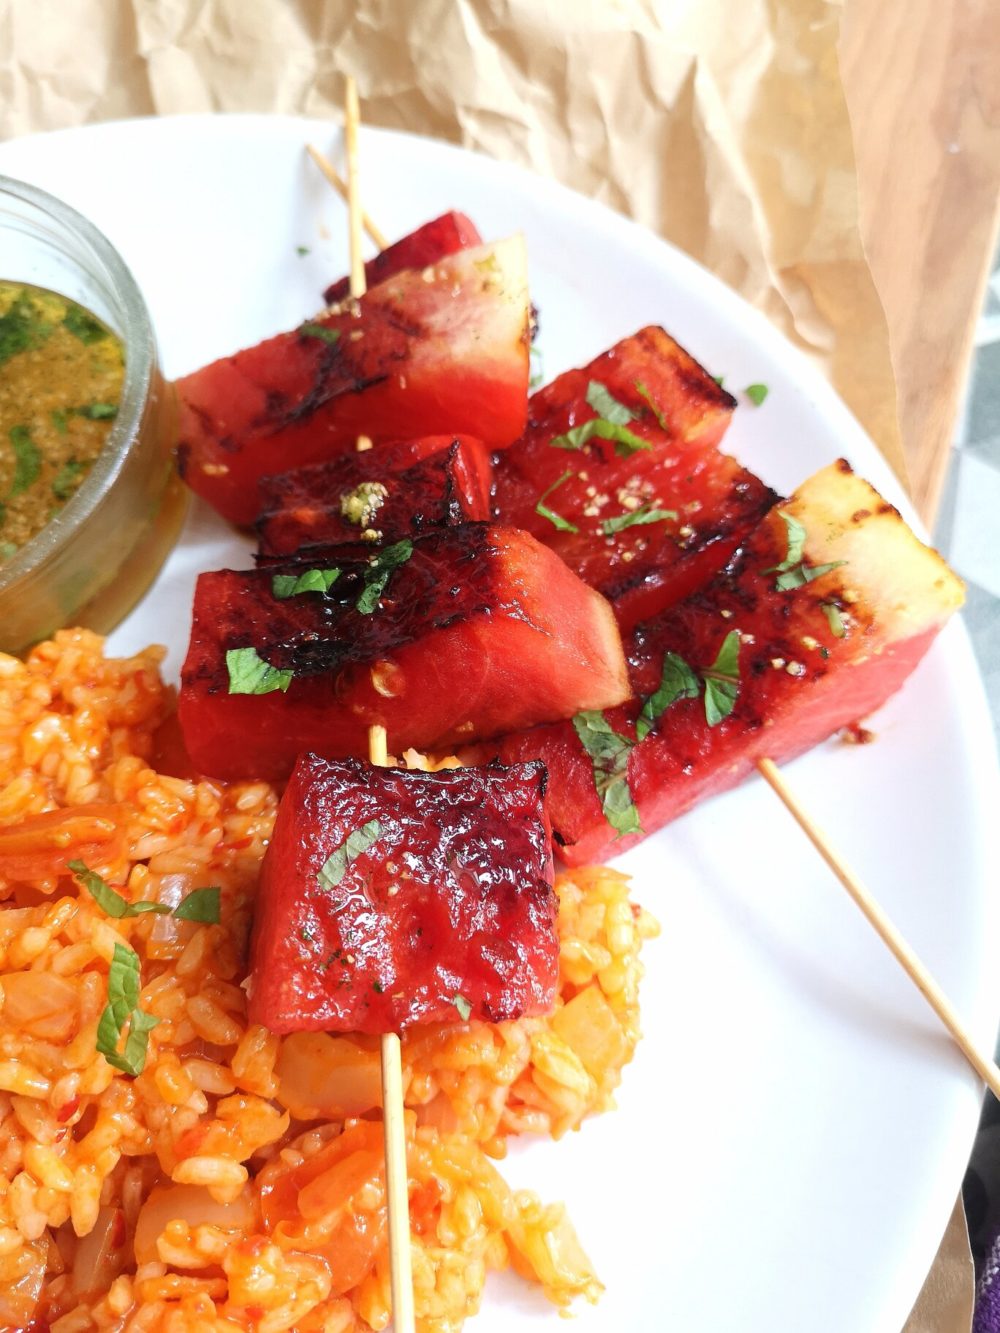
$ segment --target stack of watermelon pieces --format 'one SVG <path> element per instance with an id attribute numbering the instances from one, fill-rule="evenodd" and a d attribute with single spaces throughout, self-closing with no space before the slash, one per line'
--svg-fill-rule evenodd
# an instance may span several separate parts
<path id="1" fill-rule="evenodd" d="M 457 751 L 467 763 L 544 763 L 554 852 L 572 865 L 612 856 L 709 795 L 740 782 L 764 754 L 780 762 L 868 714 L 898 688 L 962 598 L 961 584 L 879 496 L 841 460 L 783 499 L 720 447 L 736 401 L 660 327 L 646 327 L 529 396 L 530 306 L 522 238 L 484 244 L 467 218 L 449 213 L 386 250 L 369 267 L 370 291 L 357 301 L 335 283 L 328 309 L 296 328 L 181 379 L 178 463 L 190 486 L 228 519 L 259 531 L 258 569 L 204 574 L 199 581 L 190 650 L 181 681 L 180 718 L 194 765 L 211 776 L 284 778 L 306 749 L 330 759 L 364 755 L 367 727 L 385 725 L 390 748 Z M 359 434 L 373 442 L 369 452 L 356 453 Z"/>

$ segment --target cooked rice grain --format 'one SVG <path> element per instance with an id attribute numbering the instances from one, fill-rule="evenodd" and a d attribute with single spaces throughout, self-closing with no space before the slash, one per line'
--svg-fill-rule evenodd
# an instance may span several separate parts
<path id="1" fill-rule="evenodd" d="M 42 1317 L 55 1333 L 114 1328 L 136 1333 L 351 1332 L 386 1327 L 390 1304 L 376 1041 L 317 1033 L 281 1038 L 247 1024 L 242 986 L 257 878 L 278 803 L 275 789 L 261 782 L 224 784 L 159 773 L 152 766 L 174 699 L 159 677 L 159 648 L 122 660 L 105 659 L 99 637 L 79 630 L 61 632 L 22 661 L 0 656 L 0 1117 L 0 1323 L 21 1328 Z M 562 1208 L 510 1190 L 491 1162 L 514 1132 L 560 1135 L 607 1106 L 638 1038 L 639 947 L 656 926 L 628 903 L 626 878 L 599 868 L 560 877 L 561 980 L 558 1009 L 551 1018 L 413 1030 L 404 1040 L 415 1294 L 419 1325 L 424 1332 L 454 1330 L 479 1307 L 487 1271 L 512 1266 L 562 1305 L 601 1288 Z M 97 1024 L 107 999 L 108 966 L 118 942 L 135 949 L 142 963 L 141 1008 L 158 1018 L 143 1072 L 134 1080 L 115 1071 L 96 1050 Z M 154 899 L 173 907 L 197 887 L 221 887 L 222 923 L 204 926 L 161 915 L 110 920 L 65 870 L 78 857 L 131 899 Z"/>

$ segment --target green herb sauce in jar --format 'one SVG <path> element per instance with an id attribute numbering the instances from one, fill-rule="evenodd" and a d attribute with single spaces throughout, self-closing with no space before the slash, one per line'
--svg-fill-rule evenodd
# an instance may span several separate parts
<path id="1" fill-rule="evenodd" d="M 124 353 L 121 341 L 89 311 L 62 295 L 27 285 L 0 281 L 0 562 L 6 560 L 42 529 L 74 494 L 103 448 L 117 412 L 124 375 Z"/>

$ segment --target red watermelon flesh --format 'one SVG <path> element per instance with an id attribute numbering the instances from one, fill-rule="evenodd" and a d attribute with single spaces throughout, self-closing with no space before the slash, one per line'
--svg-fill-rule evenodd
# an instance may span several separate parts
<path id="1" fill-rule="evenodd" d="M 530 397 L 527 432 L 495 461 L 495 506 L 502 521 L 523 528 L 556 551 L 579 576 L 610 599 L 623 630 L 654 615 L 694 590 L 724 564 L 738 543 L 776 500 L 775 492 L 718 447 L 736 403 L 700 365 L 659 327 L 647 327 L 611 348 L 582 369 L 569 371 Z M 573 449 L 566 434 L 602 416 L 601 393 L 609 395 L 625 429 L 643 445 L 595 436 Z M 537 513 L 540 500 L 557 518 Z"/>
<path id="2" fill-rule="evenodd" d="M 325 760 L 306 753 L 298 761 L 282 799 L 261 875 L 253 937 L 249 997 L 249 1019 L 279 1033 L 312 1030 L 382 1033 L 418 1023 L 460 1023 L 472 1017 L 494 1023 L 552 1010 L 558 973 L 558 948 L 549 825 L 543 807 L 545 776 L 541 765 L 494 766 L 427 773 L 376 767 L 357 759 Z"/>
<path id="3" fill-rule="evenodd" d="M 403 438 L 446 433 L 474 435 L 492 449 L 505 447 L 523 431 L 527 404 L 529 315 L 524 241 L 518 237 L 449 256 L 429 270 L 404 270 L 364 296 L 291 331 L 213 363 L 177 382 L 179 402 L 178 465 L 188 484 L 229 520 L 247 525 L 257 517 L 259 478 L 351 453 L 362 433 L 378 444 Z"/>
<path id="4" fill-rule="evenodd" d="M 290 771 L 297 755 L 310 749 L 327 756 L 365 755 L 370 725 L 386 726 L 390 751 L 443 747 L 622 702 L 630 693 L 619 633 L 608 604 L 528 534 L 479 523 L 437 530 L 403 543 L 380 551 L 363 544 L 314 550 L 311 561 L 316 571 L 340 570 L 329 589 L 276 597 L 274 579 L 293 581 L 310 572 L 302 563 L 200 575 L 196 589 L 191 642 L 182 674 L 179 715 L 190 757 L 200 771 L 222 778 L 280 778 Z M 232 668 L 249 670 L 257 660 L 291 676 L 265 679 L 268 693 L 230 693 Z M 371 581 L 393 550 L 403 561 L 389 568 L 380 596 Z"/>
<path id="5" fill-rule="evenodd" d="M 346 455 L 338 459 L 262 479 L 260 486 L 262 513 L 256 524 L 261 558 L 294 556 L 308 546 L 356 542 L 364 529 L 378 534 L 377 540 L 389 542 L 436 527 L 489 518 L 491 513 L 491 467 L 489 455 L 481 443 L 468 437 L 444 436 L 431 436 Z M 384 490 L 372 515 L 360 523 L 345 514 L 342 501 L 358 494 L 357 488 L 364 483 L 378 483 Z"/>
<path id="6" fill-rule="evenodd" d="M 461 250 L 478 246 L 483 242 L 477 228 L 466 215 L 452 210 L 445 214 L 422 225 L 385 249 L 365 264 L 366 287 L 372 288 L 404 269 L 421 269 Z M 327 288 L 323 298 L 328 306 L 342 301 L 350 295 L 350 278 L 345 276 Z"/>
<path id="7" fill-rule="evenodd" d="M 664 710 L 651 733 L 633 745 L 626 759 L 627 782 L 643 833 L 649 834 L 707 797 L 737 785 L 765 755 L 779 762 L 800 753 L 880 707 L 906 679 L 963 596 L 961 584 L 936 553 L 919 542 L 894 509 L 842 462 L 817 474 L 763 521 L 731 563 L 703 589 L 635 632 L 629 651 L 630 675 L 637 699 L 605 715 L 616 734 L 634 742 L 642 701 L 659 688 L 666 653 L 674 653 L 698 673 L 712 666 L 729 632 L 739 630 L 738 693 L 731 715 L 711 726 L 707 723 L 703 685 L 697 698 L 681 697 Z M 640 840 L 642 833 L 620 837 L 606 819 L 596 790 L 594 765 L 571 722 L 538 728 L 476 751 L 510 761 L 537 758 L 546 763 L 550 778 L 549 812 L 559 853 L 572 866 L 603 860 Z M 789 515 L 807 530 L 802 558 L 811 570 L 843 559 L 846 563 L 785 592 L 775 588 L 780 572 L 768 572 L 789 554 L 789 533 L 780 514 Z"/>

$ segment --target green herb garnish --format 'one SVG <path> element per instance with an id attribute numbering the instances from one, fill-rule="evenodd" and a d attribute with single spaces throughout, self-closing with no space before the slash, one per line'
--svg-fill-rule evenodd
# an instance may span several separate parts
<path id="1" fill-rule="evenodd" d="M 68 430 L 68 417 L 66 412 L 61 409 L 53 409 L 50 414 L 50 418 L 55 429 L 61 435 L 65 435 Z"/>
<path id="2" fill-rule="evenodd" d="M 226 664 L 229 677 L 229 694 L 265 694 L 276 690 L 287 691 L 293 678 L 293 671 L 275 668 L 261 658 L 254 647 L 227 650 L 226 655 Z"/>
<path id="3" fill-rule="evenodd" d="M 724 376 L 714 376 L 712 377 L 715 383 L 721 388 L 724 386 Z"/>
<path id="4" fill-rule="evenodd" d="M 653 398 L 649 390 L 642 381 L 636 380 L 634 386 L 639 394 L 649 405 L 662 429 L 668 430 L 668 423 L 662 411 Z"/>
<path id="5" fill-rule="evenodd" d="M 272 577 L 272 594 L 276 599 L 283 600 L 307 592 L 315 592 L 326 593 L 339 576 L 342 571 L 337 567 L 328 569 L 315 568 L 307 570 L 300 574 L 277 574 Z"/>
<path id="6" fill-rule="evenodd" d="M 529 352 L 529 389 L 538 388 L 544 381 L 544 357 L 542 351 L 533 343 Z"/>
<path id="7" fill-rule="evenodd" d="M 748 386 L 744 391 L 747 397 L 755 406 L 759 406 L 764 402 L 768 395 L 769 390 L 767 385 L 760 383 L 755 383 Z"/>
<path id="8" fill-rule="evenodd" d="M 304 257 L 310 253 L 310 247 L 300 244 L 296 246 L 296 254 L 300 257 Z"/>
<path id="9" fill-rule="evenodd" d="M 298 333 L 303 336 L 316 338 L 332 346 L 338 343 L 341 335 L 340 330 L 315 323 L 305 323 L 299 327 Z"/>
<path id="10" fill-rule="evenodd" d="M 118 411 L 118 405 L 104 402 L 94 402 L 73 409 L 76 415 L 91 420 L 106 420 L 116 418 Z"/>
<path id="11" fill-rule="evenodd" d="M 452 1002 L 457 1010 L 463 1022 L 469 1021 L 472 1010 L 472 1006 L 469 1000 L 460 994 L 457 994 L 452 997 Z"/>
<path id="12" fill-rule="evenodd" d="M 732 630 L 726 636 L 712 665 L 701 672 L 705 687 L 705 714 L 708 725 L 712 728 L 731 714 L 739 691 L 739 667 L 738 662 L 740 635 L 738 630 Z"/>
<path id="13" fill-rule="evenodd" d="M 369 850 L 382 835 L 381 824 L 376 820 L 371 820 L 349 834 L 344 842 L 328 858 L 318 873 L 317 878 L 320 888 L 331 889 L 340 884 L 349 867 L 360 855 Z"/>
<path id="14" fill-rule="evenodd" d="M 726 636 L 712 665 L 699 673 L 676 653 L 668 652 L 664 655 L 660 687 L 645 700 L 636 724 L 636 734 L 640 741 L 648 735 L 667 708 L 679 700 L 697 698 L 704 687 L 704 710 L 708 726 L 714 727 L 732 713 L 739 690 L 739 673 L 738 660 L 740 637 L 738 630 L 732 630 Z"/>
<path id="15" fill-rule="evenodd" d="M 775 584 L 775 588 L 780 591 L 788 591 L 802 586 L 846 564 L 846 561 L 840 560 L 816 566 L 810 566 L 804 562 L 797 566 L 779 575 Z"/>
<path id="16" fill-rule="evenodd" d="M 558 479 L 543 492 L 535 506 L 535 512 L 552 523 L 558 530 L 573 533 L 579 533 L 579 528 L 544 504 L 547 497 L 551 494 L 574 474 L 571 469 L 567 469 Z"/>
<path id="17" fill-rule="evenodd" d="M 637 414 L 612 396 L 605 386 L 596 381 L 590 381 L 586 393 L 586 402 L 597 413 L 596 417 L 553 438 L 549 443 L 554 447 L 573 450 L 580 449 L 595 436 L 615 442 L 615 453 L 624 458 L 639 450 L 649 450 L 652 446 L 627 428 L 627 424 L 635 419 Z"/>
<path id="18" fill-rule="evenodd" d="M 173 911 L 172 915 L 177 919 L 206 924 L 218 924 L 220 920 L 220 887 L 214 886 L 192 890 Z"/>
<path id="19" fill-rule="evenodd" d="M 126 945 L 116 942 L 108 979 L 108 1003 L 101 1016 L 97 1030 L 97 1049 L 113 1067 L 133 1076 L 140 1074 L 146 1061 L 149 1034 L 160 1020 L 142 1011 L 139 1006 L 140 990 L 140 965 L 138 955 Z M 118 1051 L 118 1042 L 127 1023 L 129 1028 L 123 1053 Z"/>
<path id="20" fill-rule="evenodd" d="M 63 464 L 52 483 L 52 490 L 57 499 L 65 501 L 73 494 L 77 487 L 81 475 L 86 469 L 86 464 L 75 458 L 70 458 Z"/>
<path id="21" fill-rule="evenodd" d="M 166 904 L 145 900 L 130 902 L 109 885 L 101 876 L 91 870 L 80 860 L 67 862 L 67 867 L 88 891 L 105 914 L 115 919 L 128 918 L 150 913 L 162 915 L 171 914 L 178 919 L 217 924 L 220 918 L 220 890 L 216 887 L 194 890 L 173 910 Z"/>
<path id="22" fill-rule="evenodd" d="M 78 306 L 70 305 L 62 321 L 64 327 L 82 342 L 88 345 L 109 337 L 109 331 L 91 314 Z"/>
<path id="23" fill-rule="evenodd" d="M 15 456 L 15 468 L 13 480 L 7 498 L 13 498 L 28 489 L 39 477 L 41 466 L 41 454 L 32 439 L 29 429 L 21 424 L 10 429 L 9 437 Z"/>
<path id="24" fill-rule="evenodd" d="M 651 524 L 663 521 L 673 520 L 677 518 L 677 511 L 653 508 L 647 503 L 634 510 L 602 521 L 600 525 L 602 532 L 606 535 L 610 535 L 634 526 Z"/>
<path id="25" fill-rule="evenodd" d="M 841 638 L 845 637 L 846 629 L 839 607 L 833 602 L 820 602 L 820 608 L 824 613 L 831 631 L 835 637 Z"/>
<path id="26" fill-rule="evenodd" d="M 764 570 L 764 574 L 789 570 L 802 560 L 804 545 L 807 535 L 807 529 L 792 516 L 784 510 L 778 510 L 779 517 L 783 520 L 787 531 L 787 548 L 785 558 L 779 563 Z"/>
<path id="27" fill-rule="evenodd" d="M 660 687 L 645 700 L 636 725 L 637 738 L 642 741 L 668 707 L 679 699 L 698 697 L 701 687 L 700 679 L 685 660 L 675 653 L 667 651 L 663 661 Z"/>
<path id="28" fill-rule="evenodd" d="M 633 801 L 627 778 L 628 757 L 633 747 L 633 742 L 615 732 L 600 711 L 584 711 L 573 717 L 573 725 L 577 735 L 592 762 L 595 785 L 606 821 L 622 836 L 632 833 L 642 832 L 637 809 Z"/>
<path id="29" fill-rule="evenodd" d="M 393 572 L 412 557 L 413 545 L 411 539 L 405 538 L 380 552 L 370 561 L 363 575 L 364 587 L 356 602 L 356 610 L 362 614 L 370 614 L 374 612 Z"/>
<path id="30" fill-rule="evenodd" d="M 0 366 L 14 356 L 38 346 L 51 334 L 53 326 L 39 317 L 27 295 L 22 292 L 7 311 L 0 316 Z"/>

